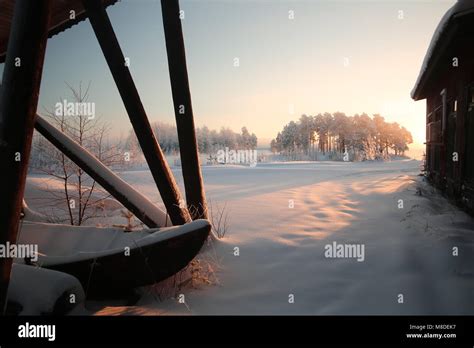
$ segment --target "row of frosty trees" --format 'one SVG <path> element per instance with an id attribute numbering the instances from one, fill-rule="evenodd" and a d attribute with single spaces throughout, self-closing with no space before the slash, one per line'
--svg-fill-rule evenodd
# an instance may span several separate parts
<path id="1" fill-rule="evenodd" d="M 45 115 L 52 124 L 85 148 L 105 164 L 116 169 L 124 169 L 136 166 L 142 166 L 146 163 L 135 133 L 131 130 L 127 137 L 112 140 L 109 136 L 109 126 L 98 119 L 91 120 L 86 117 L 81 117 L 65 119 L 56 117 L 52 114 Z M 252 150 L 256 148 L 258 139 L 254 133 L 250 133 L 246 127 L 242 127 L 240 134 L 228 128 L 221 127 L 220 131 L 210 130 L 206 125 L 196 129 L 199 153 L 215 157 L 218 151 L 227 148 L 231 150 Z M 57 172 L 65 173 L 64 167 L 69 166 L 82 173 L 70 160 L 39 134 L 35 134 L 32 151 L 30 167 L 52 175 Z M 176 125 L 160 122 L 153 122 L 152 127 L 158 139 L 161 148 L 166 155 L 179 155 L 179 146 Z"/>
<path id="2" fill-rule="evenodd" d="M 246 127 L 241 127 L 241 133 L 238 133 L 228 128 L 223 127 L 219 131 L 211 130 L 206 126 L 196 128 L 196 134 L 199 153 L 206 154 L 215 154 L 219 150 L 227 148 L 234 150 L 250 150 L 256 148 L 258 139 L 254 133 L 250 133 Z M 160 122 L 156 122 L 151 125 L 158 136 L 160 145 L 163 151 L 168 154 L 177 154 L 179 151 L 179 145 L 176 126 L 171 124 Z M 126 141 L 128 148 L 139 149 L 138 142 L 135 133 L 131 132 Z"/>
<path id="3" fill-rule="evenodd" d="M 316 160 L 321 159 L 329 159 L 340 160 L 344 158 L 344 153 L 351 160 L 362 160 L 387 159 L 390 155 L 403 156 L 408 149 L 408 145 L 413 142 L 411 133 L 404 127 L 395 122 L 389 124 L 380 114 L 375 114 L 371 117 L 365 113 L 349 116 L 341 112 L 319 114 L 312 116 L 302 115 L 297 122 L 293 121 L 289 122 L 271 143 L 271 149 L 273 153 L 278 153 L 290 159 L 300 159 L 304 158 Z"/>

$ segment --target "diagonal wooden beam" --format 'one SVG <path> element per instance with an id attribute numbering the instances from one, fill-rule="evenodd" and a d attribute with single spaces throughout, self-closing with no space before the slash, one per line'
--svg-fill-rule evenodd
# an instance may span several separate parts
<path id="1" fill-rule="evenodd" d="M 50 16 L 51 0 L 42 1 L 16 0 L 7 51 L 0 98 L 0 173 L 1 177 L 0 188 L 0 244 L 16 243 L 25 184 L 32 139 L 45 53 Z M 12 258 L 0 258 L 0 314 L 4 312 L 12 262 Z"/>
<path id="2" fill-rule="evenodd" d="M 133 127 L 154 179 L 156 183 L 170 218 L 174 225 L 179 225 L 191 221 L 191 217 L 187 209 L 183 206 L 179 189 L 162 151 L 153 132 L 128 67 L 125 63 L 125 59 L 108 16 L 100 0 L 83 0 L 83 3 L 98 41 L 123 101 Z"/>
<path id="3" fill-rule="evenodd" d="M 182 168 L 187 204 L 193 219 L 198 219 L 207 218 L 207 205 L 199 160 L 192 105 L 186 61 L 185 48 L 182 28 L 180 16 L 179 0 L 161 0 L 162 13 L 171 85 L 178 135 Z"/>
<path id="4" fill-rule="evenodd" d="M 79 144 L 56 128 L 39 115 L 36 116 L 35 129 L 47 139 L 57 148 L 96 181 L 124 206 L 146 225 L 151 228 L 156 227 L 162 227 L 169 225 L 166 213 L 161 210 L 146 197 L 124 181 L 88 151 Z"/>

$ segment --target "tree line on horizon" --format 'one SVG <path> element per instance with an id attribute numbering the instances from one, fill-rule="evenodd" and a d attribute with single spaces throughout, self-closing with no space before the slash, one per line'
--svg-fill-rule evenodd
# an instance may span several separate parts
<path id="1" fill-rule="evenodd" d="M 256 148 L 258 140 L 254 133 L 250 133 L 246 127 L 242 127 L 240 133 L 235 132 L 229 128 L 223 127 L 219 131 L 215 130 L 211 130 L 206 126 L 196 128 L 196 136 L 198 144 L 198 149 L 199 153 L 208 154 L 212 154 L 227 147 L 232 150 L 252 150 Z M 152 127 L 154 132 L 157 136 L 160 146 L 165 154 L 179 154 L 179 143 L 177 133 L 177 129 L 175 125 L 163 122 L 153 122 Z M 127 148 L 133 149 L 141 151 L 137 138 L 134 132 L 131 130 L 125 142 Z"/>
<path id="2" fill-rule="evenodd" d="M 297 122 L 293 121 L 287 123 L 271 142 L 270 146 L 273 153 L 278 153 L 293 158 L 303 155 L 313 158 L 319 154 L 328 155 L 338 158 L 343 154 L 347 152 L 353 160 L 367 160 L 388 158 L 389 155 L 403 156 L 408 149 L 408 144 L 414 143 L 411 133 L 404 127 L 395 122 L 389 124 L 380 114 L 375 114 L 371 117 L 365 113 L 349 116 L 342 112 L 318 114 L 314 116 L 302 115 Z"/>

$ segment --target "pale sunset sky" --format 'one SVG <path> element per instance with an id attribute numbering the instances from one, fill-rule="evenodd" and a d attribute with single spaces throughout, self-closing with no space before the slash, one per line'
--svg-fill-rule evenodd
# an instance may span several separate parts
<path id="1" fill-rule="evenodd" d="M 380 113 L 389 121 L 396 121 L 410 130 L 416 142 L 423 143 L 425 136 L 425 102 L 412 102 L 410 95 L 432 35 L 441 17 L 456 2 L 452 0 L 411 1 L 307 0 L 181 0 L 181 8 L 186 12 L 183 22 L 189 75 L 196 123 L 214 129 L 229 127 L 238 132 L 243 125 L 257 134 L 262 144 L 275 137 L 285 124 L 303 114 L 313 115 L 318 113 L 341 111 L 351 115 L 355 113 Z M 90 101 L 96 102 L 96 114 L 112 126 L 112 136 L 126 135 L 131 127 L 123 104 L 89 22 L 85 21 L 48 41 L 40 99 L 39 112 L 70 96 L 67 92 L 65 82 L 73 86 L 91 81 Z M 174 117 L 166 56 L 160 4 L 158 0 L 123 0 L 107 10 L 125 56 L 130 58 L 130 68 L 150 120 L 174 123 Z M 234 68 L 234 58 L 239 58 L 240 66 Z M 289 11 L 294 11 L 294 20 L 288 19 Z M 289 113 L 293 104 L 294 114 Z"/>

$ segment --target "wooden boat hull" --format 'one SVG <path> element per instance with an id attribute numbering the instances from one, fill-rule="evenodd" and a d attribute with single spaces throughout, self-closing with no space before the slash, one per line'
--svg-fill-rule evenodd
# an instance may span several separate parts
<path id="1" fill-rule="evenodd" d="M 77 278 L 81 283 L 88 297 L 92 295 L 105 296 L 126 291 L 134 288 L 153 284 L 163 280 L 175 274 L 181 270 L 198 254 L 209 234 L 211 227 L 207 220 L 197 220 L 185 225 L 167 228 L 162 231 L 151 232 L 150 236 L 124 247 L 96 252 L 81 252 L 79 256 L 64 257 L 46 256 L 40 258 L 39 263 L 42 267 L 70 274 Z"/>

